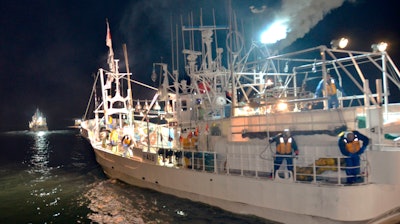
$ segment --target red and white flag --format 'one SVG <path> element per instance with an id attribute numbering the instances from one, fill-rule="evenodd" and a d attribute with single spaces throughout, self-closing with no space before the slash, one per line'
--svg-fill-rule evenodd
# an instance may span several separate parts
<path id="1" fill-rule="evenodd" d="M 112 43 L 111 34 L 109 26 L 108 20 L 106 20 L 107 27 L 106 42 L 106 46 L 107 46 L 112 49 Z"/>
<path id="2" fill-rule="evenodd" d="M 109 64 L 109 68 L 111 72 L 115 72 L 114 59 L 114 53 L 112 47 L 111 31 L 110 30 L 108 20 L 106 20 L 107 27 L 106 42 L 106 46 L 110 47 L 109 48 L 109 53 L 107 63 Z"/>

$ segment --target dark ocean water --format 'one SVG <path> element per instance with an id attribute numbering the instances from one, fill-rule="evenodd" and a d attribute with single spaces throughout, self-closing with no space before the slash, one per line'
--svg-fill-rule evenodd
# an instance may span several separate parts
<path id="1" fill-rule="evenodd" d="M 274 223 L 251 216 L 242 216 L 230 213 L 217 208 L 149 190 L 131 186 L 121 182 L 107 179 L 96 162 L 94 155 L 88 142 L 80 136 L 78 130 L 69 130 L 49 131 L 41 135 L 27 131 L 0 133 L 0 223 L 131 223 L 199 223 L 230 223 L 234 224 L 253 223 Z"/>

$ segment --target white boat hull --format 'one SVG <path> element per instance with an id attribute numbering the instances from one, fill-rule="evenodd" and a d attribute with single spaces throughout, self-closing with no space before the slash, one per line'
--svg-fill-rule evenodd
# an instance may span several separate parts
<path id="1" fill-rule="evenodd" d="M 113 179 L 117 179 L 130 184 L 141 187 L 212 205 L 235 213 L 255 215 L 269 220 L 273 220 L 285 223 L 339 223 L 343 222 L 364 223 L 399 205 L 400 197 L 400 185 L 373 184 L 353 186 L 342 186 L 314 185 L 306 183 L 292 184 L 283 180 L 271 180 L 263 178 L 254 178 L 237 175 L 220 174 L 196 171 L 189 169 L 163 166 L 137 161 L 117 155 L 95 147 L 96 160 L 102 167 L 106 175 Z M 388 157 L 400 159 L 400 151 Z M 244 191 L 248 194 L 236 194 Z M 370 155 L 380 157 L 381 155 Z M 399 178 L 394 178 L 399 182 Z"/>
<path id="2" fill-rule="evenodd" d="M 47 126 L 43 126 L 45 127 L 34 127 L 30 128 L 30 131 L 38 132 L 39 131 L 48 131 L 48 130 Z"/>

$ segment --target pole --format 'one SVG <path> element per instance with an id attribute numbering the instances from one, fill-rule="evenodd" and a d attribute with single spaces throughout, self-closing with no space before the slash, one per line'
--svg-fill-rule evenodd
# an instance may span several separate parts
<path id="1" fill-rule="evenodd" d="M 387 121 L 388 117 L 388 97 L 389 93 L 388 91 L 387 76 L 386 74 L 387 70 L 386 65 L 386 61 L 385 52 L 382 52 L 382 70 L 383 82 L 384 100 L 384 108 L 385 118 Z"/>
<path id="2" fill-rule="evenodd" d="M 328 97 L 326 84 L 327 82 L 327 73 L 326 66 L 325 61 L 326 63 L 326 57 L 325 53 L 326 49 L 327 48 L 323 47 L 320 50 L 321 58 L 322 62 L 321 66 L 323 81 L 324 79 L 323 89 L 324 97 Z M 325 99 L 324 102 L 324 110 L 328 110 L 329 108 L 328 99 Z M 338 106 L 337 104 L 336 106 Z"/>
<path id="3" fill-rule="evenodd" d="M 132 96 L 131 83 L 130 77 L 129 64 L 127 51 L 127 47 L 126 44 L 123 44 L 123 48 L 125 60 L 126 69 L 127 73 L 128 87 L 129 106 L 129 108 L 133 108 Z"/>

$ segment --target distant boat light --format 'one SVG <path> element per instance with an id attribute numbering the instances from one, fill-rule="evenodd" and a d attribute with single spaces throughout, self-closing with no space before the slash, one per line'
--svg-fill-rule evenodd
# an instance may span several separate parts
<path id="1" fill-rule="evenodd" d="M 272 44 L 287 37 L 288 28 L 287 27 L 287 20 L 282 20 L 274 22 L 266 31 L 264 31 L 261 35 L 261 43 L 268 44 Z"/>

